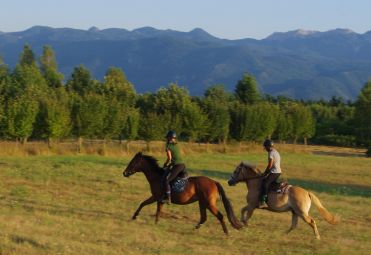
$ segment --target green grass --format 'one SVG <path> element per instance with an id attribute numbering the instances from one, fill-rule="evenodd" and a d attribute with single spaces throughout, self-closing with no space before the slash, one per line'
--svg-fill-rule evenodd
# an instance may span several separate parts
<path id="1" fill-rule="evenodd" d="M 292 183 L 312 190 L 330 212 L 341 214 L 342 222 L 334 227 L 322 220 L 315 209 L 311 209 L 311 214 L 316 220 L 322 240 L 316 241 L 310 228 L 300 219 L 298 228 L 288 235 L 284 234 L 291 224 L 291 215 L 287 213 L 273 213 L 257 210 L 252 217 L 249 227 L 239 231 L 235 230 L 228 224 L 230 236 L 225 237 L 216 219 L 209 212 L 207 222 L 197 231 L 192 228 L 199 220 L 198 205 L 193 204 L 186 206 L 164 206 L 164 213 L 157 225 L 154 224 L 155 204 L 145 207 L 136 221 L 129 220 L 140 202 L 150 196 L 149 187 L 143 174 L 139 173 L 129 178 L 122 178 L 122 172 L 131 157 L 66 156 L 0 157 L 0 254 L 211 254 L 367 254 L 371 248 L 371 210 L 371 159 L 364 158 L 342 157 L 282 152 L 284 176 Z M 239 209 L 245 205 L 246 186 L 242 184 L 232 187 L 227 187 L 226 180 L 239 162 L 245 160 L 256 163 L 260 169 L 264 169 L 266 161 L 266 154 L 256 152 L 245 154 L 232 154 L 208 153 L 184 155 L 191 175 L 206 175 L 221 182 L 233 204 L 236 214 L 240 215 Z M 225 215 L 220 202 L 219 207 Z"/>

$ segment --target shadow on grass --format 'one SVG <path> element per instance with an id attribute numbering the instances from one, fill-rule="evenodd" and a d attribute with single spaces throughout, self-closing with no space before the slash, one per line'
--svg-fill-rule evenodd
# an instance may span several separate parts
<path id="1" fill-rule="evenodd" d="M 46 249 L 47 247 L 41 244 L 40 244 L 34 240 L 31 239 L 26 237 L 22 237 L 15 235 L 13 235 L 9 238 L 15 243 L 20 244 L 27 243 L 36 248 L 39 248 Z"/>
<path id="2" fill-rule="evenodd" d="M 327 193 L 333 195 L 358 196 L 371 198 L 371 187 L 369 186 L 358 185 L 346 184 L 338 184 L 307 180 L 297 179 L 293 179 L 289 178 L 288 182 L 293 185 L 303 187 L 301 188 L 307 189 L 311 191 Z M 223 172 L 216 170 L 201 170 L 191 169 L 188 171 L 194 175 L 202 175 L 207 176 L 211 178 L 217 178 L 221 179 L 228 180 L 232 172 L 231 173 Z M 223 185 L 227 183 L 222 183 Z"/>
<path id="3" fill-rule="evenodd" d="M 289 179 L 289 183 L 296 186 L 300 186 L 301 187 L 312 191 L 329 193 L 330 194 L 334 195 L 357 196 L 366 197 L 370 198 L 371 196 L 371 187 L 367 186 L 360 185 L 344 184 L 338 184 L 322 182 L 312 181 L 297 179 Z"/>
<path id="4" fill-rule="evenodd" d="M 96 210 L 87 208 L 67 206 L 57 204 L 47 203 L 40 201 L 28 199 L 16 198 L 10 196 L 8 197 L 0 196 L 0 205 L 4 205 L 14 207 L 21 207 L 30 212 L 37 211 L 48 212 L 46 213 L 57 215 L 77 215 L 83 217 L 101 218 L 104 217 L 118 219 L 122 219 L 123 215 L 108 211 L 100 210 Z"/>

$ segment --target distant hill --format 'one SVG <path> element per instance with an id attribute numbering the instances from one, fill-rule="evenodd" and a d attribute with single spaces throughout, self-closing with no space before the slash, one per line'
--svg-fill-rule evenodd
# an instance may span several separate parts
<path id="1" fill-rule="evenodd" d="M 68 79 L 74 67 L 83 64 L 90 70 L 97 79 L 102 79 L 109 66 L 121 67 L 138 92 L 153 91 L 162 86 L 166 86 L 171 82 L 176 82 L 180 85 L 186 86 L 193 95 L 201 95 L 209 85 L 222 84 L 231 92 L 244 72 L 249 72 L 257 78 L 261 91 L 274 95 L 283 95 L 299 98 L 310 99 L 329 98 L 333 96 L 340 96 L 346 99 L 354 99 L 358 94 L 360 89 L 371 76 L 371 31 L 361 34 L 345 29 L 336 29 L 325 32 L 298 30 L 281 33 L 275 33 L 262 40 L 249 39 L 235 40 L 228 40 L 217 38 L 198 28 L 188 32 L 182 32 L 171 30 L 160 30 L 150 27 L 145 27 L 129 31 L 125 29 L 114 28 L 101 30 L 95 27 L 85 30 L 66 28 L 55 28 L 36 26 L 21 32 L 0 33 L 0 56 L 13 68 L 25 43 L 30 44 L 35 53 L 39 55 L 43 45 L 51 45 L 56 53 L 60 70 Z"/>

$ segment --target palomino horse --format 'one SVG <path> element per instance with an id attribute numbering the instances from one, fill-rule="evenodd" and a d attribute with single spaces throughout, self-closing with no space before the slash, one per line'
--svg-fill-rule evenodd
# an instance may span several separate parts
<path id="1" fill-rule="evenodd" d="M 232 226 L 237 229 L 241 229 L 242 225 L 236 217 L 233 211 L 232 206 L 225 193 L 221 185 L 217 182 L 207 177 L 201 176 L 196 177 L 189 177 L 187 185 L 183 191 L 179 193 L 172 192 L 171 199 L 174 204 L 185 205 L 198 201 L 200 213 L 200 221 L 195 227 L 197 230 L 207 220 L 206 211 L 207 208 L 219 221 L 222 226 L 224 233 L 229 234 L 222 215 L 215 205 L 220 194 L 229 220 Z M 164 169 L 159 167 L 157 160 L 150 156 L 137 153 L 130 162 L 123 173 L 126 178 L 137 172 L 143 172 L 149 182 L 152 195 L 149 198 L 142 202 L 132 217 L 133 221 L 139 215 L 140 210 L 145 206 L 157 202 L 157 208 L 155 220 L 157 224 L 163 204 L 160 201 L 164 193 L 164 188 L 162 184 L 162 180 L 164 173 Z"/>
<path id="2" fill-rule="evenodd" d="M 328 212 L 322 205 L 318 198 L 312 193 L 302 188 L 294 186 L 291 186 L 285 194 L 269 192 L 267 206 L 263 208 L 274 212 L 279 212 L 292 211 L 292 223 L 290 229 L 286 232 L 288 233 L 297 226 L 298 217 L 301 217 L 305 222 L 311 226 L 317 239 L 321 239 L 314 219 L 308 215 L 309 210 L 311 206 L 311 201 L 315 204 L 321 215 L 329 224 L 338 224 L 338 216 L 335 216 Z M 248 190 L 247 197 L 248 206 L 241 208 L 241 220 L 246 226 L 249 219 L 252 215 L 255 209 L 259 207 L 263 177 L 259 170 L 254 166 L 245 162 L 241 162 L 236 168 L 228 182 L 231 187 L 239 182 L 245 182 Z"/>

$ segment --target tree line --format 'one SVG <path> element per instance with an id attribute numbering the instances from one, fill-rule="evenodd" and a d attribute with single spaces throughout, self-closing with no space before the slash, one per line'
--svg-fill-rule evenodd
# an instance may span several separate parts
<path id="1" fill-rule="evenodd" d="M 136 139 L 149 140 L 162 139 L 167 130 L 174 129 L 182 140 L 189 141 L 225 143 L 229 140 L 238 141 L 260 141 L 267 137 L 283 142 L 311 142 L 330 145 L 355 146 L 356 145 L 371 146 L 371 81 L 366 83 L 355 102 L 346 102 L 341 98 L 334 97 L 330 100 L 304 101 L 280 96 L 276 97 L 260 94 L 255 78 L 246 72 L 236 84 L 234 92 L 227 92 L 220 83 L 206 89 L 204 96 L 191 96 L 186 88 L 174 83 L 159 89 L 154 93 L 138 94 L 121 69 L 114 67 L 108 69 L 102 81 L 95 80 L 88 69 L 82 65 L 75 67 L 67 80 L 58 70 L 55 54 L 50 46 L 44 46 L 41 56 L 37 58 L 29 45 L 25 45 L 17 63 L 12 71 L 0 59 L 0 138 L 25 142 L 29 139 L 44 139 L 55 141 L 66 137 L 132 140 Z"/>

